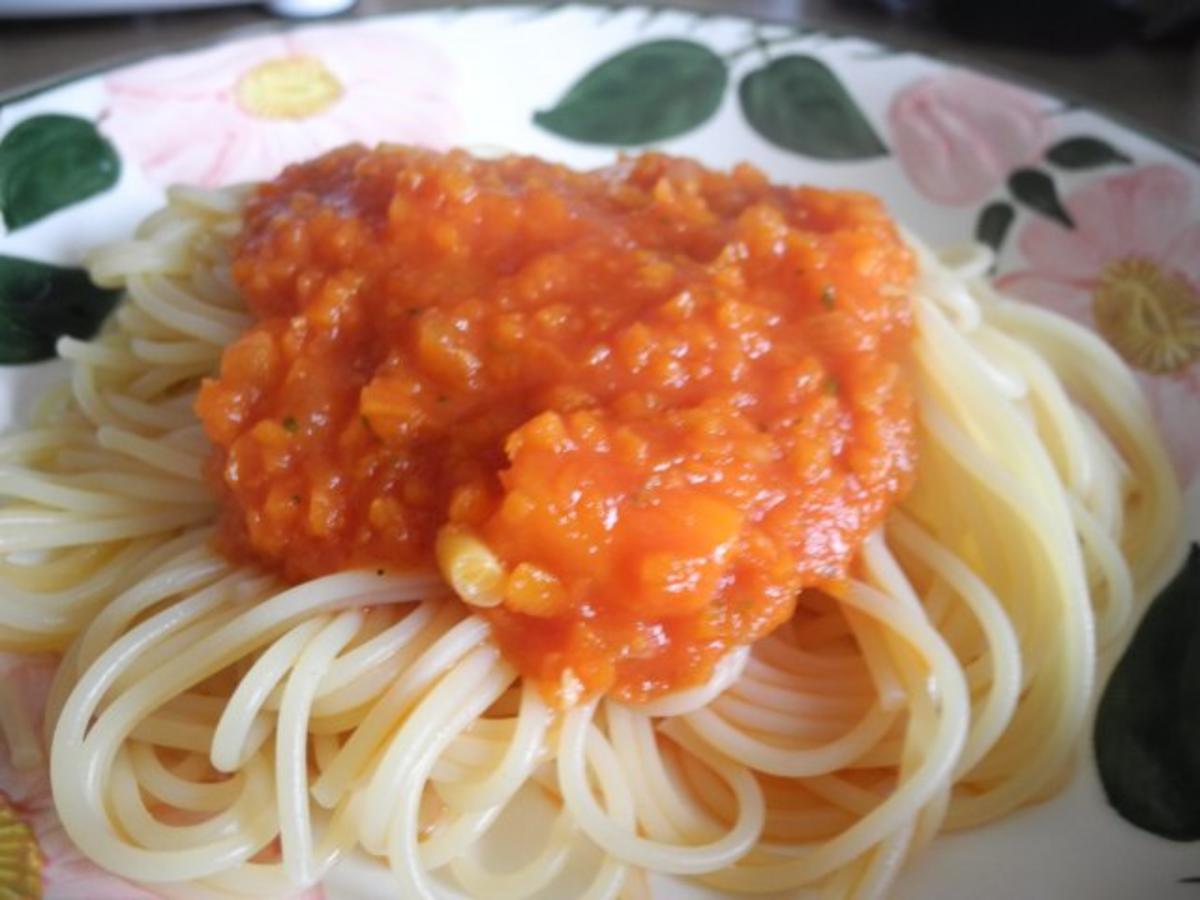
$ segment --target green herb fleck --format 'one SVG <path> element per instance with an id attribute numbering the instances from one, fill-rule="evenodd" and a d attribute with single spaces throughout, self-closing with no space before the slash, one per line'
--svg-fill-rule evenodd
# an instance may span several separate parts
<path id="1" fill-rule="evenodd" d="M 831 310 L 835 308 L 837 297 L 837 291 L 835 286 L 831 284 L 827 284 L 823 288 L 820 295 L 820 301 L 823 307 L 827 310 Z"/>
<path id="2" fill-rule="evenodd" d="M 840 385 L 838 379 L 831 375 L 826 377 L 823 383 L 823 388 L 826 394 L 831 396 L 835 396 L 839 393 Z"/>
<path id="3" fill-rule="evenodd" d="M 298 422 L 294 416 L 288 415 L 282 421 L 282 427 L 289 433 L 295 433 L 298 429 Z"/>

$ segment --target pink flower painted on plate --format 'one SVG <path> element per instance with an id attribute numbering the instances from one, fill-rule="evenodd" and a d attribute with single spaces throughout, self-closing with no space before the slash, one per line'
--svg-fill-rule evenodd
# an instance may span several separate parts
<path id="1" fill-rule="evenodd" d="M 101 128 L 158 184 L 183 183 L 212 186 L 273 176 L 284 166 L 352 141 L 372 145 L 385 141 L 442 147 L 454 142 L 460 121 L 450 95 L 456 78 L 452 64 L 437 48 L 401 33 L 378 28 L 320 27 L 225 44 L 209 50 L 161 58 L 121 70 L 105 80 L 110 102 Z"/>
<path id="2" fill-rule="evenodd" d="M 1037 159 L 1046 145 L 1050 130 L 1035 94 L 968 72 L 953 70 L 920 80 L 901 91 L 893 101 L 888 115 L 895 154 L 907 175 L 919 191 L 935 202 L 947 205 L 970 205 L 982 201 L 1005 180 L 1011 171 Z"/>
<path id="3" fill-rule="evenodd" d="M 1092 182 L 1066 196 L 1064 204 L 1076 226 L 1074 230 L 1045 218 L 1032 219 L 1019 234 L 1019 247 L 1031 268 L 1006 275 L 998 281 L 1001 287 L 1019 296 L 1046 305 L 1097 330 L 1135 370 L 1157 418 L 1185 486 L 1200 472 L 1200 282 L 1200 221 L 1192 207 L 1194 183 L 1182 170 L 1168 165 L 1150 165 Z"/>

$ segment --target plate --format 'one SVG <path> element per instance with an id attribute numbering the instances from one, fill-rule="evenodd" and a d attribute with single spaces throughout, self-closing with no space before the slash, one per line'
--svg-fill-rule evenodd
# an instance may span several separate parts
<path id="1" fill-rule="evenodd" d="M 40 388 L 62 375 L 59 364 L 47 358 L 59 333 L 90 334 L 113 299 L 89 287 L 76 268 L 85 249 L 128 232 L 162 201 L 164 185 L 177 181 L 211 185 L 269 176 L 285 164 L 351 140 L 510 148 L 582 166 L 603 165 L 621 149 L 654 146 L 722 167 L 750 159 L 776 180 L 871 190 L 913 231 L 934 244 L 979 239 L 996 249 L 998 284 L 1029 302 L 1047 305 L 1097 330 L 1136 370 L 1189 495 L 1190 535 L 1200 535 L 1200 167 L 1178 153 L 1085 109 L 924 57 L 821 31 L 656 9 L 555 6 L 445 10 L 262 33 L 85 77 L 0 106 L 0 427 L 12 427 Z M 1140 830 L 1107 805 L 1087 744 L 1073 780 L 1057 798 L 979 830 L 942 837 L 901 877 L 896 897 L 1079 897 L 1194 897 L 1200 861 L 1195 846 Z M 79 859 L 55 821 L 43 772 L 15 771 L 4 750 L 0 760 L 4 839 L 40 846 L 47 897 L 144 896 Z M 335 869 L 324 890 L 330 898 L 385 895 L 388 881 L 360 860 Z M 1158 322 L 1159 344 L 1135 340 L 1126 318 L 1094 315 L 1100 304 L 1120 301 Z M 29 660 L 7 656 L 4 678 L 19 691 L 37 689 Z M 657 896 L 711 896 L 687 885 L 658 881 Z"/>

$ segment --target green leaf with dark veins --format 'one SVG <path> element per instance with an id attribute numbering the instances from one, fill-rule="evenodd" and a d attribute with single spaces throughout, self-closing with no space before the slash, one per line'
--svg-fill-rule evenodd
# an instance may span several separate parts
<path id="1" fill-rule="evenodd" d="M 1074 229 L 1075 225 L 1070 215 L 1060 201 L 1055 183 L 1052 177 L 1041 169 L 1025 168 L 1016 170 L 1010 174 L 1008 181 L 1009 188 L 1013 195 L 1019 202 L 1042 215 L 1055 220 L 1070 229 Z"/>
<path id="2" fill-rule="evenodd" d="M 975 231 L 976 240 L 989 246 L 998 253 L 1002 247 L 1009 230 L 1015 218 L 1015 211 L 1011 204 L 1001 201 L 992 202 L 982 210 L 976 222 Z"/>
<path id="3" fill-rule="evenodd" d="M 97 130 L 91 121 L 58 113 L 33 116 L 17 124 L 0 141 L 0 213 L 7 228 L 14 231 L 54 212 L 105 191 L 116 183 L 120 170 L 120 162 L 114 148 Z"/>
<path id="4" fill-rule="evenodd" d="M 728 74 L 726 63 L 703 44 L 681 39 L 662 39 L 635 45 L 600 63 L 574 84 L 553 108 L 534 113 L 534 123 L 560 136 L 583 143 L 624 146 L 645 144 L 676 137 L 701 125 L 717 112 L 727 84 Z"/>
<path id="5" fill-rule="evenodd" d="M 1133 159 L 1106 142 L 1093 136 L 1073 136 L 1065 139 L 1050 147 L 1045 156 L 1053 164 L 1068 170 L 1082 170 L 1112 164 L 1131 164 Z"/>
<path id="6" fill-rule="evenodd" d="M 1140 828 L 1171 840 L 1188 841 L 1200 839 L 1200 578 L 1200 545 L 1194 545 L 1183 568 L 1152 603 L 1107 685 L 1097 713 L 1094 742 L 1101 783 L 1111 805 L 1124 818 Z"/>
<path id="7" fill-rule="evenodd" d="M 862 160 L 888 155 L 887 149 L 837 75 L 820 60 L 812 56 L 791 54 L 778 58 L 746 75 L 739 84 L 739 98 L 743 112 L 752 127 L 768 141 L 785 149 L 810 157 L 827 160 Z"/>
<path id="8" fill-rule="evenodd" d="M 92 337 L 118 301 L 120 291 L 97 288 L 82 269 L 60 267 L 22 258 L 0 255 L 0 364 L 28 363 L 54 357 L 56 340 L 64 334 L 83 339 Z"/>

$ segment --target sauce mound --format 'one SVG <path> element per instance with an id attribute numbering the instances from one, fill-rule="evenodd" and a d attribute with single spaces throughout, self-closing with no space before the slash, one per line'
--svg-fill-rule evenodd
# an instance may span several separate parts
<path id="1" fill-rule="evenodd" d="M 203 384 L 197 410 L 214 445 L 210 475 L 224 502 L 221 548 L 234 558 L 256 560 L 295 580 L 356 567 L 440 568 L 465 597 L 480 606 L 507 658 L 559 703 L 604 692 L 634 702 L 704 682 L 724 652 L 762 636 L 789 617 L 800 589 L 839 590 L 865 536 L 909 484 L 914 463 L 912 403 L 904 365 L 911 329 L 912 257 L 876 199 L 860 193 L 774 186 L 750 165 L 716 173 L 688 160 L 649 153 L 588 173 L 521 156 L 492 160 L 400 147 L 346 148 L 288 169 L 249 200 L 232 273 L 257 323 L 225 351 L 219 376 Z"/>

